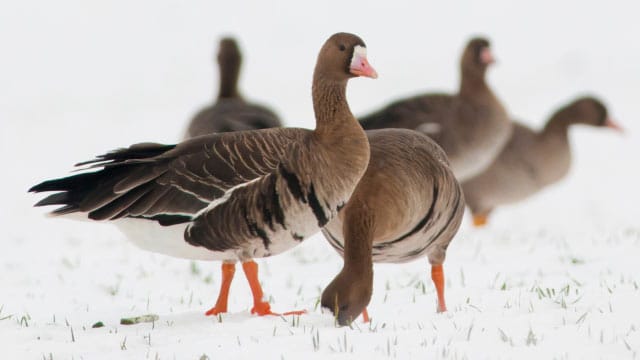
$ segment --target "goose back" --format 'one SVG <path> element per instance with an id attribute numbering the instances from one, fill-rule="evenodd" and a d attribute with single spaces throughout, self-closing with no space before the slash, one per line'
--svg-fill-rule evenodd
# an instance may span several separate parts
<path id="1" fill-rule="evenodd" d="M 352 212 L 366 212 L 371 218 L 368 224 L 373 224 L 371 232 L 373 261 L 399 263 L 413 260 L 426 255 L 434 263 L 442 263 L 449 243 L 459 228 L 465 204 L 461 189 L 453 174 L 448 167 L 446 156 L 440 147 L 424 135 L 413 131 L 401 129 L 386 129 L 384 130 L 367 131 L 371 149 L 371 160 L 366 172 L 344 210 L 322 230 L 332 247 L 342 254 L 344 247 L 343 231 L 345 218 Z"/>

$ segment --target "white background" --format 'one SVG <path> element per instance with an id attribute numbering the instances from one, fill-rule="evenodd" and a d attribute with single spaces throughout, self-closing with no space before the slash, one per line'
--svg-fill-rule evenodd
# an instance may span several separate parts
<path id="1" fill-rule="evenodd" d="M 92 1 L 6 2 L 0 3 L 0 163 L 3 169 L 0 191 L 0 240 L 0 352 L 11 358 L 125 358 L 198 359 L 203 353 L 212 358 L 286 358 L 347 358 L 349 351 L 368 357 L 517 358 L 634 358 L 640 348 L 640 322 L 637 259 L 640 254 L 638 140 L 640 105 L 639 7 L 631 1 L 441 2 L 365 2 L 325 1 L 309 4 L 297 1 L 249 2 Z M 200 314 L 213 304 L 219 283 L 219 263 L 196 263 L 150 254 L 132 247 L 113 227 L 43 218 L 44 210 L 30 207 L 40 197 L 25 193 L 35 182 L 67 174 L 73 164 L 114 148 L 141 141 L 176 142 L 192 113 L 215 97 L 218 72 L 213 66 L 218 38 L 235 34 L 245 54 L 240 89 L 248 99 L 271 105 L 289 126 L 314 127 L 309 84 L 317 52 L 326 38 L 338 30 L 356 33 L 367 42 L 369 59 L 380 75 L 378 80 L 356 79 L 349 84 L 349 101 L 355 114 L 365 113 L 399 97 L 435 90 L 456 91 L 458 79 L 458 59 L 465 42 L 477 33 L 489 37 L 498 62 L 487 78 L 513 117 L 539 128 L 554 109 L 583 94 L 595 94 L 607 104 L 611 115 L 627 129 L 626 137 L 602 129 L 576 128 L 571 131 L 575 165 L 566 180 L 524 203 L 499 209 L 486 230 L 474 230 L 466 221 L 450 248 L 445 269 L 450 313 L 438 316 L 426 261 L 376 267 L 376 286 L 370 309 L 372 328 L 357 322 L 353 329 L 335 328 L 330 316 L 314 309 L 319 292 L 340 269 L 341 261 L 318 235 L 287 254 L 261 261 L 262 280 L 276 310 L 303 306 L 311 311 L 294 327 L 289 319 L 250 317 L 248 288 L 240 270 L 231 290 L 230 312 L 221 323 Z M 155 325 L 119 326 L 119 317 L 154 312 L 162 317 Z M 569 283 L 569 288 L 564 307 L 558 293 Z M 552 297 L 540 296 L 537 287 L 556 291 Z M 314 351 L 312 333 L 320 336 L 320 346 Z M 89 328 L 96 320 L 106 323 L 103 329 Z"/>

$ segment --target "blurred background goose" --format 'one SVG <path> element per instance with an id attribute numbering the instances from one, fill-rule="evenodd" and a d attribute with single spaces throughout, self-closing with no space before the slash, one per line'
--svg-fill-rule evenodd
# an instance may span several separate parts
<path id="1" fill-rule="evenodd" d="M 219 49 L 217 59 L 219 70 L 219 90 L 217 99 L 214 104 L 206 107 L 197 113 L 188 126 L 184 138 L 187 139 L 192 137 L 214 133 L 269 128 L 282 126 L 280 119 L 273 111 L 263 106 L 245 101 L 238 91 L 238 82 L 242 59 L 242 55 L 235 39 L 227 37 L 220 40 Z"/>
<path id="2" fill-rule="evenodd" d="M 568 131 L 571 126 L 578 124 L 610 128 L 622 132 L 622 128 L 609 117 L 606 107 L 598 99 L 591 97 L 581 97 L 566 105 L 555 112 L 542 130 L 536 131 L 518 123 L 514 123 L 514 129 L 510 140 L 492 164 L 482 173 L 463 183 L 463 188 L 468 205 L 472 212 L 474 225 L 481 226 L 486 224 L 488 216 L 495 207 L 520 201 L 536 193 L 542 189 L 563 179 L 569 171 L 571 163 L 571 156 Z"/>
<path id="3" fill-rule="evenodd" d="M 486 82 L 486 71 L 495 61 L 491 51 L 489 41 L 483 38 L 472 38 L 466 46 L 460 61 L 461 78 L 458 94 L 426 94 L 396 101 L 376 112 L 359 118 L 364 130 L 386 128 L 406 128 L 420 131 L 428 135 L 440 145 L 447 155 L 454 173 L 460 182 L 478 173 L 488 166 L 506 143 L 511 132 L 511 122 L 503 105 L 495 95 Z"/>

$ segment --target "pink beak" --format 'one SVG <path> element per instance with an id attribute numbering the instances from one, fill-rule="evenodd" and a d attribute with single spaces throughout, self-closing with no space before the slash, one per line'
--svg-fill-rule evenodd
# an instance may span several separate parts
<path id="1" fill-rule="evenodd" d="M 624 128 L 622 128 L 619 124 L 614 121 L 609 117 L 607 117 L 605 121 L 604 126 L 615 130 L 621 133 L 624 133 Z"/>
<path id="2" fill-rule="evenodd" d="M 496 61 L 491 51 L 488 47 L 483 47 L 480 53 L 480 60 L 483 64 L 487 65 L 495 63 Z"/>
<path id="3" fill-rule="evenodd" d="M 369 64 L 366 57 L 358 54 L 356 54 L 351 64 L 350 69 L 350 73 L 357 76 L 363 76 L 375 79 L 378 77 L 376 70 Z"/>

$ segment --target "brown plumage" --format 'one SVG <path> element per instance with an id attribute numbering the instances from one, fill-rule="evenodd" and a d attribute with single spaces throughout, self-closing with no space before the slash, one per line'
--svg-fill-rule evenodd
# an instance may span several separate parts
<path id="1" fill-rule="evenodd" d="M 507 141 L 511 131 L 511 123 L 504 108 L 486 83 L 485 74 L 490 64 L 494 62 L 487 39 L 475 38 L 470 41 L 463 52 L 460 64 L 461 70 L 461 79 L 459 91 L 456 95 L 440 94 L 420 95 L 406 99 L 399 100 L 370 115 L 359 117 L 361 123 L 366 130 L 385 128 L 406 128 L 421 131 L 436 141 L 447 154 L 455 175 L 461 181 L 478 173 L 488 166 Z"/>
<path id="2" fill-rule="evenodd" d="M 348 324 L 364 310 L 371 297 L 373 276 L 372 262 L 402 263 L 426 256 L 432 265 L 440 269 L 445 257 L 447 247 L 459 228 L 464 209 L 464 200 L 461 188 L 450 169 L 445 155 L 441 148 L 425 135 L 406 129 L 367 130 L 371 152 L 370 162 L 366 172 L 349 201 L 339 215 L 324 228 L 323 232 L 328 241 L 344 258 L 344 267 L 322 294 L 321 304 L 335 313 L 340 324 Z M 433 280 L 439 288 L 439 311 L 445 310 L 441 278 Z"/>
<path id="3" fill-rule="evenodd" d="M 329 38 L 320 51 L 314 74 L 312 90 L 316 117 L 316 129 L 270 129 L 214 134 L 197 137 L 177 145 L 139 144 L 112 152 L 80 165 L 89 165 L 100 170 L 44 182 L 29 189 L 34 192 L 59 191 L 39 202 L 35 206 L 63 205 L 52 213 L 58 215 L 76 213 L 93 220 L 114 220 L 133 242 L 146 249 L 179 257 L 249 263 L 252 258 L 274 255 L 293 247 L 317 231 L 334 217 L 348 199 L 367 166 L 369 158 L 369 148 L 366 135 L 350 111 L 345 97 L 347 80 L 355 76 L 376 77 L 375 71 L 367 64 L 364 42 L 354 34 L 338 33 Z M 269 314 L 268 303 L 262 302 L 260 290 L 255 296 L 255 312 Z M 212 313 L 226 311 L 226 298 L 223 306 L 217 306 Z M 252 282 L 257 283 L 257 269 L 244 272 L 256 275 Z"/>
<path id="4" fill-rule="evenodd" d="M 541 131 L 535 131 L 521 124 L 516 123 L 510 140 L 492 164 L 482 173 L 462 184 L 467 203 L 473 213 L 475 225 L 484 225 L 489 214 L 495 207 L 520 201 L 536 193 L 545 187 L 557 182 L 566 176 L 570 168 L 571 160 L 568 132 L 570 125 L 582 124 L 600 127 L 620 128 L 608 118 L 605 106 L 595 98 L 583 97 L 576 100 L 556 111 Z"/>
<path id="5" fill-rule="evenodd" d="M 237 44 L 233 38 L 224 38 L 220 41 L 217 59 L 219 68 L 219 87 L 218 98 L 214 104 L 206 107 L 197 113 L 190 123 L 184 137 L 186 139 L 197 136 L 220 132 L 239 131 L 277 127 L 282 127 L 280 119 L 274 112 L 263 106 L 245 101 L 238 91 L 238 80 L 241 66 L 242 56 Z"/>

